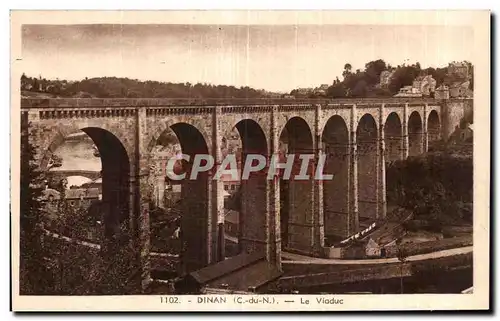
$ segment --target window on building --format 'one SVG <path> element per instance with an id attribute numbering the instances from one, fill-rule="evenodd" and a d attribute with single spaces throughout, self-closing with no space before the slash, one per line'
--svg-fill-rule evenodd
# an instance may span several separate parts
<path id="1" fill-rule="evenodd" d="M 228 191 L 229 187 L 228 189 L 228 185 L 224 185 L 224 190 L 227 191 Z"/>
<path id="2" fill-rule="evenodd" d="M 231 190 L 234 191 L 235 189 L 235 185 L 231 185 Z"/>

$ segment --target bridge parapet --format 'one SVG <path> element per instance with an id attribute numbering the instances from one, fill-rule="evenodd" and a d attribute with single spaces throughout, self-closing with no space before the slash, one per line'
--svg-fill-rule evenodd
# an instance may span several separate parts
<path id="1" fill-rule="evenodd" d="M 303 105 L 306 107 L 318 104 L 325 105 L 329 108 L 344 108 L 348 105 L 359 104 L 379 105 L 383 103 L 388 104 L 413 104 L 417 105 L 428 104 L 440 104 L 442 100 L 430 98 L 355 98 L 333 99 L 278 99 L 256 98 L 207 98 L 203 99 L 181 98 L 21 98 L 21 109 L 42 108 L 98 108 L 121 107 L 169 107 L 210 106 L 236 106 L 259 105 Z"/>
<path id="2" fill-rule="evenodd" d="M 429 142 L 428 132 L 433 132 L 434 139 L 447 138 L 465 113 L 466 99 L 442 100 L 427 98 L 357 98 L 335 99 L 255 99 L 223 98 L 219 99 L 115 98 L 63 98 L 41 99 L 27 98 L 21 100 L 22 119 L 32 122 L 30 137 L 38 148 L 37 155 L 41 169 L 45 167 L 52 154 L 68 135 L 85 131 L 103 151 L 111 145 L 120 156 L 110 153 L 102 157 L 105 186 L 103 195 L 111 195 L 117 212 L 122 204 L 129 204 L 130 231 L 144 252 L 142 259 L 144 281 L 148 279 L 149 223 L 149 201 L 152 197 L 156 178 L 151 175 L 151 154 L 161 135 L 167 130 L 172 131 L 188 154 L 210 154 L 219 163 L 223 138 L 229 138 L 236 127 L 244 146 L 243 139 L 247 141 L 247 153 L 255 149 L 260 153 L 271 155 L 278 152 L 281 139 L 293 152 L 314 154 L 315 165 L 324 151 L 335 151 L 329 154 L 331 174 L 336 175 L 338 184 L 308 182 L 302 186 L 304 192 L 300 192 L 297 184 L 291 187 L 286 202 L 291 214 L 282 224 L 280 217 L 280 182 L 254 181 L 243 190 L 246 213 L 262 213 L 261 216 L 242 214 L 244 229 L 240 236 L 242 247 L 250 252 L 258 248 L 266 251 L 266 258 L 279 266 L 282 240 L 288 240 L 285 248 L 317 254 L 324 244 L 326 237 L 344 236 L 356 232 L 360 228 L 359 218 L 376 219 L 385 215 L 385 161 L 391 154 L 393 159 L 405 159 L 412 150 L 414 155 L 426 150 Z M 186 213 L 201 213 L 185 220 L 184 226 L 192 226 L 197 239 L 190 240 L 189 253 L 192 263 L 200 267 L 213 263 L 219 258 L 217 239 L 219 219 L 219 204 L 223 203 L 220 184 L 207 179 L 199 191 L 195 185 L 183 185 Z M 434 126 L 430 126 L 430 113 L 434 111 Z M 117 195 L 113 189 L 124 186 Z M 297 195 L 307 195 L 300 200 Z M 199 216 L 205 218 L 200 224 Z"/>

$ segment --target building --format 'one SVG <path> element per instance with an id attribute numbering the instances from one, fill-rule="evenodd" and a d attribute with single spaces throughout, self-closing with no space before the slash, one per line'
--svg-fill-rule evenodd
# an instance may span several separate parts
<path id="1" fill-rule="evenodd" d="M 162 208 L 167 208 L 172 206 L 180 197 L 180 181 L 172 181 L 168 176 L 172 174 L 183 174 L 182 164 L 179 156 L 179 161 L 175 162 L 174 166 L 171 172 L 166 172 L 170 170 L 167 168 L 168 162 L 171 158 L 181 153 L 181 148 L 179 143 L 172 143 L 166 146 L 158 145 L 154 147 L 152 165 L 150 166 L 150 170 L 154 175 L 154 186 L 153 199 L 155 206 Z M 174 184 L 179 186 L 174 188 Z"/>
<path id="2" fill-rule="evenodd" d="M 470 83 L 472 76 L 472 71 L 467 63 L 463 62 L 453 62 L 449 64 L 447 70 L 447 74 L 454 81 L 449 86 L 449 96 L 452 98 L 470 98 L 473 96 L 473 92 L 470 88 Z"/>
<path id="3" fill-rule="evenodd" d="M 238 179 L 234 179 L 238 176 L 236 172 L 235 175 L 225 174 L 221 175 L 221 181 L 223 182 L 224 190 L 230 194 L 232 194 L 236 192 L 241 184 L 241 181 Z"/>
<path id="4" fill-rule="evenodd" d="M 81 188 L 75 188 L 66 190 L 65 201 L 71 206 L 76 208 L 79 207 L 83 207 L 87 208 L 95 201 L 102 199 L 102 196 L 98 188 L 87 188 L 89 189 Z"/>
<path id="5" fill-rule="evenodd" d="M 239 212 L 233 210 L 225 209 L 225 221 L 224 219 L 225 232 L 228 236 L 233 237 L 238 237 L 239 225 Z"/>
<path id="6" fill-rule="evenodd" d="M 436 88 L 434 97 L 437 99 L 448 99 L 450 98 L 450 94 L 449 87 L 443 84 Z"/>
<path id="7" fill-rule="evenodd" d="M 267 92 L 263 95 L 265 95 L 265 97 L 270 98 L 281 98 L 282 94 L 280 93 L 271 92 Z"/>
<path id="8" fill-rule="evenodd" d="M 22 91 L 23 90 L 30 91 L 33 89 L 33 85 L 30 83 L 23 83 L 21 86 Z"/>
<path id="9" fill-rule="evenodd" d="M 81 187 L 84 188 L 88 189 L 91 188 L 97 188 L 102 195 L 102 178 L 99 178 L 97 179 L 87 183 L 82 184 Z"/>
<path id="10" fill-rule="evenodd" d="M 380 75 L 380 81 L 379 86 L 382 88 L 388 88 L 389 85 L 392 77 L 394 73 L 394 71 L 384 70 Z"/>
<path id="11" fill-rule="evenodd" d="M 316 95 L 326 95 L 327 91 L 329 87 L 329 85 L 327 84 L 321 84 L 320 86 L 314 89 L 313 93 Z"/>
<path id="12" fill-rule="evenodd" d="M 458 83 L 453 83 L 449 88 L 449 96 L 452 98 L 469 98 L 473 96 L 472 90 L 469 89 L 470 85 L 470 81 L 466 81 L 461 83 L 457 82 Z"/>
<path id="13" fill-rule="evenodd" d="M 166 208 L 171 208 L 175 206 L 181 199 L 182 195 L 182 185 L 181 181 L 170 180 L 167 176 L 165 179 L 164 190 L 162 194 L 162 199 L 158 201 L 160 205 L 159 207 Z"/>
<path id="14" fill-rule="evenodd" d="M 471 78 L 469 67 L 468 63 L 462 62 L 453 62 L 448 64 L 447 72 L 449 75 L 453 75 L 454 78 L 458 78 L 460 79 L 467 80 Z"/>
<path id="15" fill-rule="evenodd" d="M 399 92 L 395 95 L 393 96 L 396 97 L 422 97 L 422 94 L 418 88 L 414 88 L 413 86 L 405 86 L 401 88 L 400 88 Z"/>
<path id="16" fill-rule="evenodd" d="M 430 75 L 427 75 L 423 76 L 418 76 L 413 82 L 412 87 L 418 89 L 423 96 L 431 96 L 431 94 L 435 92 L 436 86 L 436 80 Z"/>
<path id="17" fill-rule="evenodd" d="M 381 246 L 371 238 L 370 238 L 367 243 L 365 248 L 365 252 L 367 257 L 380 257 L 381 255 Z"/>
<path id="18" fill-rule="evenodd" d="M 314 89 L 312 88 L 297 88 L 294 92 L 296 96 L 308 96 L 314 92 Z"/>

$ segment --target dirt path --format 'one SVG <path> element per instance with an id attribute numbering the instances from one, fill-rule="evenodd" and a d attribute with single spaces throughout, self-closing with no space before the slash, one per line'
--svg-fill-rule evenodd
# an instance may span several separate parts
<path id="1" fill-rule="evenodd" d="M 282 252 L 282 263 L 305 264 L 375 264 L 381 264 L 399 262 L 398 258 L 372 259 L 349 260 L 339 259 L 329 259 L 317 258 L 296 254 L 286 252 Z M 418 261 L 427 259 L 458 255 L 473 252 L 473 246 L 466 246 L 468 247 L 463 247 L 438 251 L 434 252 L 410 256 L 405 259 L 408 261 Z"/>

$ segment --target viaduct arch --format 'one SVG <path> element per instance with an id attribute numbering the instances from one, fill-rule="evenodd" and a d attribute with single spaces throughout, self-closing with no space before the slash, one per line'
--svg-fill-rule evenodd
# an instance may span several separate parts
<path id="1" fill-rule="evenodd" d="M 111 237 L 121 231 L 130 236 L 131 242 L 141 249 L 140 261 L 144 283 L 149 283 L 149 202 L 154 184 L 150 170 L 150 153 L 158 136 L 167 129 L 173 130 L 179 141 L 183 152 L 191 156 L 191 161 L 183 163 L 183 168 L 189 173 L 196 154 L 211 154 L 218 166 L 221 162 L 220 147 L 224 133 L 236 127 L 242 140 L 244 160 L 251 153 L 258 153 L 268 159 L 279 152 L 280 140 L 286 142 L 288 153 L 306 153 L 311 155 L 312 161 L 307 173 L 313 173 L 321 158 L 327 156 L 323 173 L 335 175 L 332 181 L 289 181 L 284 183 L 277 179 L 268 179 L 256 173 L 242 184 L 240 250 L 246 252 L 263 251 L 271 264 L 280 266 L 281 248 L 317 256 L 321 255 L 324 246 L 360 230 L 363 221 L 385 217 L 385 163 L 427 151 L 429 143 L 448 137 L 470 101 L 445 101 L 430 99 L 376 99 L 283 101 L 219 100 L 199 102 L 163 99 L 64 99 L 50 100 L 22 99 L 21 115 L 31 123 L 30 136 L 37 146 L 37 160 L 43 169 L 48 158 L 65 135 L 83 129 L 94 141 L 103 159 L 103 171 L 104 197 L 111 207 L 107 235 Z M 223 221 L 222 206 L 222 184 L 213 179 L 213 171 L 198 176 L 198 181 L 183 181 L 183 238 L 187 245 L 182 255 L 185 271 L 192 271 L 222 259 L 217 227 Z"/>

